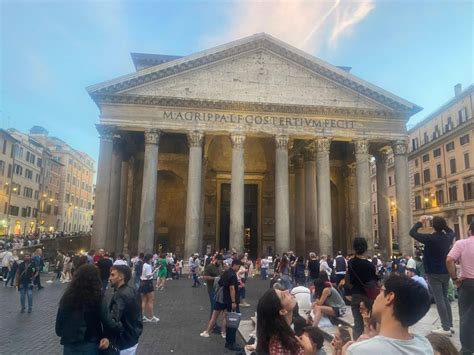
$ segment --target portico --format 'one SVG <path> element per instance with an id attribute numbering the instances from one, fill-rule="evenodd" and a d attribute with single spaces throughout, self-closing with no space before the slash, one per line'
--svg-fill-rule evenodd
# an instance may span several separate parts
<path id="1" fill-rule="evenodd" d="M 135 57 L 136 73 L 87 88 L 100 109 L 100 122 L 97 126 L 101 142 L 97 182 L 96 207 L 93 229 L 93 247 L 105 247 L 111 251 L 133 253 L 172 250 L 183 256 L 218 248 L 234 248 L 238 251 L 248 250 L 253 256 L 286 252 L 293 244 L 299 253 L 313 251 L 323 254 L 331 254 L 340 249 L 349 251 L 355 225 L 357 234 L 366 237 L 373 249 L 369 159 L 388 149 L 394 149 L 396 166 L 398 225 L 407 230 L 399 241 L 401 252 L 410 252 L 412 247 L 407 228 L 411 224 L 405 123 L 420 108 L 352 75 L 348 71 L 319 60 L 266 34 L 259 34 L 186 57 L 169 60 L 163 56 Z M 355 166 L 356 192 L 351 176 Z M 355 205 L 358 213 L 349 210 Z"/>

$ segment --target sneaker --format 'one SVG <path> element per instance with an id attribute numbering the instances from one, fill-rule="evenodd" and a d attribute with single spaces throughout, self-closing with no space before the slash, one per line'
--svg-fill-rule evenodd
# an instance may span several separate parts
<path id="1" fill-rule="evenodd" d="M 160 319 L 158 317 L 154 316 L 153 317 L 151 320 L 151 322 L 155 322 L 156 323 L 160 321 Z"/>
<path id="2" fill-rule="evenodd" d="M 152 322 L 152 319 L 150 319 L 144 316 L 143 318 L 143 322 Z"/>
<path id="3" fill-rule="evenodd" d="M 206 331 L 203 332 L 199 334 L 201 335 L 199 336 L 207 338 L 210 336 L 208 332 Z"/>
<path id="4" fill-rule="evenodd" d="M 241 303 L 240 306 L 243 307 L 250 307 L 251 305 L 249 303 L 245 302 L 246 303 Z"/>
<path id="5" fill-rule="evenodd" d="M 221 335 L 221 337 L 225 339 L 226 337 L 226 333 L 222 332 Z"/>
<path id="6" fill-rule="evenodd" d="M 28 313 L 31 313 L 32 311 L 32 309 L 28 309 Z"/>
<path id="7" fill-rule="evenodd" d="M 25 313 L 25 308 L 21 308 L 20 313 Z"/>
<path id="8" fill-rule="evenodd" d="M 437 328 L 439 329 L 435 329 L 431 331 L 432 333 L 446 336 L 451 337 L 452 334 L 450 330 L 445 330 L 442 328 Z"/>
<path id="9" fill-rule="evenodd" d="M 53 281 L 52 280 L 48 280 L 48 281 L 45 282 L 47 283 L 53 283 Z"/>

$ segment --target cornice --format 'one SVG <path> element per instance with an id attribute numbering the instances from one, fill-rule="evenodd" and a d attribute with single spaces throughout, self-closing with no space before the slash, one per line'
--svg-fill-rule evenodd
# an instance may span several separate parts
<path id="1" fill-rule="evenodd" d="M 272 103 L 249 102 L 239 101 L 196 99 L 140 95 L 118 94 L 94 94 L 93 98 L 97 104 L 116 104 L 139 105 L 169 107 L 175 108 L 223 110 L 228 111 L 275 113 L 299 114 L 325 116 L 332 117 L 349 117 L 358 118 L 362 117 L 388 119 L 402 119 L 403 113 L 399 112 L 393 112 L 386 110 L 378 110 L 366 108 L 299 105 L 292 105 Z"/>
<path id="2" fill-rule="evenodd" d="M 126 76 L 110 82 L 93 86 L 88 89 L 90 94 L 94 99 L 99 94 L 113 94 L 190 70 L 204 66 L 247 52 L 261 49 L 266 50 L 296 63 L 321 76 L 372 99 L 398 112 L 403 113 L 406 118 L 421 110 L 421 108 L 393 95 L 333 66 L 287 45 L 267 35 L 260 35 L 246 41 L 242 41 L 230 46 L 223 46 L 221 50 L 216 50 L 202 53 L 202 55 L 193 55 L 183 58 L 172 63 L 166 63 L 159 69 L 160 65 L 131 75 Z"/>

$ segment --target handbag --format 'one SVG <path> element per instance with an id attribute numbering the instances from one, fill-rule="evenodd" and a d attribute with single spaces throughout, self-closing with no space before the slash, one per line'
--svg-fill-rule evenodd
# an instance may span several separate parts
<path id="1" fill-rule="evenodd" d="M 120 350 L 115 346 L 111 343 L 110 343 L 108 348 L 106 349 L 99 349 L 99 355 L 118 355 L 120 354 Z"/>
<path id="2" fill-rule="evenodd" d="M 226 315 L 226 326 L 230 328 L 237 329 L 239 326 L 241 318 L 241 313 L 233 312 L 227 312 Z"/>
<path id="3" fill-rule="evenodd" d="M 353 269 L 350 262 L 349 267 L 352 271 L 354 275 L 363 287 L 366 294 L 369 299 L 374 300 L 376 299 L 379 294 L 381 290 L 381 285 L 379 280 L 371 280 L 365 283 L 363 283 L 357 274 Z"/>

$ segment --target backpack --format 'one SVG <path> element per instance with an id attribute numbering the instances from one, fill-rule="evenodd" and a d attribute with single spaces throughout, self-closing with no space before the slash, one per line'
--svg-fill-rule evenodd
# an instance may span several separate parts
<path id="1" fill-rule="evenodd" d="M 136 263 L 135 266 L 135 273 L 137 276 L 141 276 L 142 274 L 143 266 L 144 262 L 143 261 L 139 259 Z"/>

